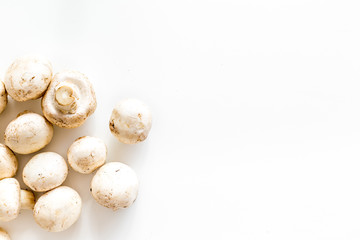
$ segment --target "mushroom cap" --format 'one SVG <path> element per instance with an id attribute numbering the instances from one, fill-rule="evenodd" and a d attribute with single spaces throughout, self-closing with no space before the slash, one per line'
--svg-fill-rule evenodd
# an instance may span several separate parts
<path id="1" fill-rule="evenodd" d="M 4 83 L 1 80 L 0 83 L 0 113 L 2 113 L 6 107 L 8 101 L 7 96 L 7 94 Z"/>
<path id="2" fill-rule="evenodd" d="M 77 221 L 80 215 L 81 211 L 82 202 L 80 197 L 78 193 L 73 189 L 69 187 L 65 186 L 61 186 L 46 193 L 39 198 L 35 204 L 33 212 L 34 218 L 37 224 L 44 229 L 51 232 L 58 232 L 63 231 L 67 229 Z"/>
<path id="3" fill-rule="evenodd" d="M 5 139 L 5 144 L 13 151 L 20 154 L 27 154 L 35 152 L 41 149 L 51 142 L 53 135 L 53 128 L 51 124 L 42 116 L 38 114 L 27 111 L 19 114 L 17 118 L 10 122 L 8 126 L 6 127 L 4 139 Z"/>
<path id="4" fill-rule="evenodd" d="M 20 198 L 20 186 L 18 181 L 14 178 L 6 178 L 0 181 L 0 220 L 3 221 L 9 221 L 14 219 L 18 216 L 20 209 L 21 205 Z"/>
<path id="5" fill-rule="evenodd" d="M 4 229 L 0 228 L 0 240 L 11 240 L 10 236 L 9 235 Z"/>
<path id="6" fill-rule="evenodd" d="M 84 174 L 88 174 L 92 172 L 105 163 L 107 154 L 107 148 L 103 140 L 99 138 L 89 136 L 85 136 L 79 138 L 73 142 L 69 149 L 67 154 L 69 165 L 76 171 Z"/>
<path id="7" fill-rule="evenodd" d="M 0 143 L 0 180 L 5 178 L 9 178 L 14 176 L 16 173 L 18 166 L 18 162 L 16 157 L 12 151 L 6 146 Z"/>
<path id="8" fill-rule="evenodd" d="M 114 211 L 122 208 L 126 208 L 130 206 L 136 199 L 138 194 L 139 182 L 136 173 L 128 166 L 122 163 L 118 162 L 110 162 L 101 167 L 94 176 L 91 183 L 91 191 L 94 198 L 99 204 L 105 207 L 113 209 Z"/>
<path id="9" fill-rule="evenodd" d="M 19 101 L 25 101 L 39 98 L 43 95 L 47 88 L 51 80 L 52 76 L 52 66 L 50 62 L 44 58 L 39 56 L 24 56 L 16 59 L 8 68 L 4 79 L 7 92 L 14 100 Z"/>
<path id="10" fill-rule="evenodd" d="M 23 180 L 26 185 L 34 191 L 41 192 L 48 191 L 57 187 L 61 185 L 65 180 L 68 174 L 68 168 L 66 162 L 62 156 L 56 153 L 52 152 L 44 152 L 38 154 L 31 158 L 25 166 L 23 170 Z"/>
<path id="11" fill-rule="evenodd" d="M 79 72 L 69 70 L 56 73 L 42 100 L 42 109 L 45 117 L 52 123 L 63 128 L 75 128 L 81 126 L 90 115 L 95 111 L 97 103 L 95 93 L 92 84 L 85 75 Z M 57 100 L 60 96 L 62 100 L 61 105 Z"/>
<path id="12" fill-rule="evenodd" d="M 134 144 L 145 140 L 148 135 L 152 125 L 152 117 L 150 109 L 144 103 L 139 100 L 135 99 L 126 99 L 121 101 L 117 104 L 113 110 L 109 123 L 109 127 L 112 133 L 120 142 L 128 144 Z"/>

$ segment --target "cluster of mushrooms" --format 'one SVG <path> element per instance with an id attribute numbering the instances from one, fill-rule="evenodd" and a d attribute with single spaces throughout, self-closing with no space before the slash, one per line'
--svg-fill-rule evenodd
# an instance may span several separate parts
<path id="1" fill-rule="evenodd" d="M 97 104 L 94 90 L 92 84 L 84 74 L 76 71 L 63 71 L 53 75 L 52 66 L 48 60 L 37 56 L 25 56 L 17 59 L 11 64 L 6 73 L 4 83 L 0 80 L 0 114 L 4 110 L 7 104 L 7 95 L 20 102 L 36 99 L 42 97 L 41 105 L 44 116 L 28 111 L 22 112 L 6 126 L 4 137 L 5 145 L 0 143 L 0 221 L 11 221 L 19 215 L 20 209 L 31 209 L 37 225 L 48 231 L 55 232 L 64 231 L 76 222 L 81 213 L 82 201 L 78 193 L 73 189 L 67 186 L 61 186 L 68 175 L 68 166 L 66 160 L 60 155 L 54 152 L 46 152 L 38 153 L 29 160 L 25 166 L 22 173 L 23 181 L 29 190 L 21 189 L 18 180 L 14 178 L 18 168 L 18 162 L 14 153 L 21 154 L 30 154 L 40 150 L 50 143 L 53 136 L 53 125 L 63 128 L 75 128 L 81 126 L 90 115 L 94 113 Z M 98 169 L 91 182 L 90 190 L 95 200 L 103 206 L 115 210 L 129 207 L 137 198 L 139 182 L 136 173 L 128 166 L 119 162 L 112 162 L 106 163 L 107 153 L 107 147 L 102 139 L 91 136 L 83 136 L 74 141 L 67 152 L 67 161 L 74 171 L 84 174 L 89 174 Z M 127 144 L 134 144 L 145 140 L 151 128 L 151 113 L 148 107 L 140 101 L 135 99 L 126 99 L 119 102 L 113 110 L 109 123 L 110 132 L 121 142 Z M 0 239 L 10 239 L 6 231 L 0 228 Z M 45 193 L 35 201 L 33 191 Z"/>

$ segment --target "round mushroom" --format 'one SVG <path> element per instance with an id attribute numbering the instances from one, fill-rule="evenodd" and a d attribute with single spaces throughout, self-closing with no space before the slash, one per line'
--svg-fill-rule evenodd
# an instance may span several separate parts
<path id="1" fill-rule="evenodd" d="M 7 94 L 4 83 L 1 80 L 0 83 L 0 113 L 2 113 L 5 109 L 8 101 L 7 96 Z"/>
<path id="2" fill-rule="evenodd" d="M 36 203 L 34 207 L 33 214 L 35 220 L 38 225 L 44 229 L 51 232 L 58 232 L 63 231 L 67 229 L 77 221 L 80 215 L 81 211 L 82 201 L 78 193 L 73 189 L 69 187 L 65 186 L 61 186 L 46 193 L 39 198 Z"/>
<path id="3" fill-rule="evenodd" d="M 151 128 L 152 124 L 152 118 L 150 110 L 144 103 L 139 100 L 135 99 L 126 99 L 119 102 L 114 108 L 109 122 L 109 126 L 112 133 L 120 142 L 127 144 L 133 144 L 144 141 L 147 137 Z"/>
<path id="4" fill-rule="evenodd" d="M 41 149 L 51 142 L 53 135 L 53 128 L 51 124 L 42 116 L 32 112 L 26 111 L 19 114 L 16 119 L 15 119 L 9 123 L 5 130 L 5 144 L 13 151 L 20 154 L 27 154 L 35 152 Z"/>
<path id="5" fill-rule="evenodd" d="M 90 115 L 95 111 L 97 103 L 92 84 L 84 74 L 76 71 L 64 71 L 56 74 L 49 86 L 42 100 L 42 109 L 45 117 L 52 123 L 63 128 L 75 128 L 81 126 Z"/>
<path id="6" fill-rule="evenodd" d="M 11 240 L 10 236 L 9 235 L 4 229 L 0 228 L 0 240 Z"/>
<path id="7" fill-rule="evenodd" d="M 8 178 L 12 177 L 16 174 L 18 166 L 18 162 L 16 157 L 12 151 L 6 146 L 0 143 L 0 180 L 5 179 L 3 178 Z"/>
<path id="8" fill-rule="evenodd" d="M 31 158 L 25 166 L 23 170 L 23 180 L 26 185 L 34 191 L 41 192 L 48 191 L 57 187 L 61 185 L 65 180 L 68 174 L 68 168 L 66 162 L 62 156 L 56 153 L 52 152 L 43 152 L 45 153 L 40 153 Z"/>
<path id="9" fill-rule="evenodd" d="M 14 100 L 19 101 L 25 101 L 40 98 L 44 93 L 48 87 L 52 77 L 52 66 L 50 62 L 42 57 L 36 56 L 24 56 L 18 58 L 11 64 L 6 73 L 5 78 L 5 83 L 6 89 L 8 93 Z"/>
<path id="10" fill-rule="evenodd" d="M 69 164 L 74 170 L 80 173 L 87 174 L 91 173 L 105 163 L 107 155 L 107 148 L 103 140 L 99 138 L 89 136 L 85 136 L 79 138 L 75 140 L 68 150 L 67 156 Z"/>
<path id="11" fill-rule="evenodd" d="M 34 196 L 32 192 L 25 190 L 21 190 L 19 183 L 15 178 L 6 178 L 0 181 L 0 221 L 9 221 L 15 219 L 18 215 L 21 209 L 33 209 L 34 205 Z"/>
<path id="12" fill-rule="evenodd" d="M 139 182 L 136 173 L 128 166 L 122 163 L 118 162 L 110 162 L 101 167 L 94 176 L 91 182 L 91 191 L 94 198 L 99 204 L 103 206 L 111 209 L 115 211 L 121 208 L 126 208 L 130 206 L 136 200 L 139 186 Z"/>

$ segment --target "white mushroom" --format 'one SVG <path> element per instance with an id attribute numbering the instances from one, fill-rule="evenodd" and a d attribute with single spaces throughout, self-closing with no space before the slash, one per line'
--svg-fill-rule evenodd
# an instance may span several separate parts
<path id="1" fill-rule="evenodd" d="M 112 133 L 120 142 L 128 144 L 134 144 L 145 140 L 148 135 L 152 125 L 152 118 L 150 110 L 147 105 L 140 101 L 136 99 L 126 99 L 119 102 L 114 108 L 109 122 L 109 126 Z"/>
<path id="2" fill-rule="evenodd" d="M 136 200 L 138 192 L 139 184 L 137 176 L 135 172 L 128 166 L 122 163 L 118 162 L 110 162 L 101 167 L 97 172 L 93 178 L 91 184 L 91 191 L 94 198 L 99 204 L 105 207 L 115 210 L 122 208 L 127 208 Z"/>
<path id="3" fill-rule="evenodd" d="M 0 181 L 0 221 L 9 221 L 15 219 L 18 215 L 21 209 L 32 209 L 34 206 L 34 196 L 32 192 L 25 190 L 21 190 L 19 183 L 15 178 L 6 178 Z"/>
<path id="4" fill-rule="evenodd" d="M 12 151 L 6 146 L 0 143 L 0 180 L 6 178 L 13 177 L 16 173 L 18 166 L 18 162 L 16 157 Z"/>
<path id="5" fill-rule="evenodd" d="M 49 86 L 42 100 L 42 107 L 44 115 L 51 123 L 63 128 L 76 128 L 83 124 L 87 118 L 89 116 L 96 110 L 96 99 L 92 84 L 89 81 L 85 75 L 76 71 L 64 71 L 56 74 Z"/>
<path id="6" fill-rule="evenodd" d="M 34 218 L 37 224 L 44 229 L 51 232 L 58 232 L 63 231 L 67 229 L 77 221 L 80 215 L 81 211 L 82 201 L 79 195 L 76 191 L 69 187 L 65 186 L 61 186 L 46 193 L 39 198 L 35 204 L 33 212 Z"/>
<path id="7" fill-rule="evenodd" d="M 53 135 L 53 128 L 51 124 L 42 116 L 38 114 L 27 111 L 19 114 L 16 119 L 10 122 L 5 131 L 5 144 L 12 150 L 17 153 L 22 154 L 27 154 L 35 152 L 41 149 L 51 142 Z"/>
<path id="8" fill-rule="evenodd" d="M 9 235 L 4 229 L 0 228 L 0 240 L 11 240 L 10 236 Z"/>
<path id="9" fill-rule="evenodd" d="M 51 80 L 52 76 L 52 66 L 50 62 L 42 57 L 36 56 L 25 56 L 16 59 L 10 66 L 7 71 L 5 77 L 5 83 L 6 89 L 8 93 L 14 100 L 19 101 L 25 101 L 39 98 L 43 95 L 47 88 Z"/>
<path id="10" fill-rule="evenodd" d="M 7 94 L 4 83 L 1 80 L 0 83 L 0 113 L 2 113 L 6 107 L 8 101 L 7 96 Z"/>
<path id="11" fill-rule="evenodd" d="M 57 187 L 61 185 L 65 180 L 68 174 L 68 168 L 66 163 L 63 157 L 57 153 L 51 152 L 45 152 L 36 155 L 30 159 L 23 169 L 23 180 L 26 185 L 34 191 L 41 192 L 48 191 Z"/>
<path id="12" fill-rule="evenodd" d="M 92 172 L 104 164 L 106 160 L 107 152 L 107 148 L 103 140 L 95 137 L 85 136 L 77 139 L 70 147 L 67 154 L 69 165 L 76 171 L 84 174 L 88 174 Z"/>

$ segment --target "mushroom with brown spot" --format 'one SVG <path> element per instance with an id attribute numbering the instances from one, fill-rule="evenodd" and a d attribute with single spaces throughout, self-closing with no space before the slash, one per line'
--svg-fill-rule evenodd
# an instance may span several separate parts
<path id="1" fill-rule="evenodd" d="M 34 191 L 41 192 L 48 191 L 57 187 L 61 185 L 65 180 L 68 174 L 68 168 L 66 163 L 63 157 L 57 153 L 51 152 L 44 152 L 38 154 L 31 158 L 25 166 L 23 170 L 23 180 L 26 185 Z"/>
<path id="2" fill-rule="evenodd" d="M 15 119 L 9 123 L 5 130 L 4 140 L 6 145 L 13 151 L 20 154 L 27 154 L 35 152 L 41 149 L 51 142 L 53 135 L 53 128 L 51 124 L 42 116 L 32 112 L 26 111 L 19 114 L 16 119 Z"/>
<path id="3" fill-rule="evenodd" d="M 81 126 L 90 115 L 95 111 L 97 103 L 94 90 L 92 84 L 84 74 L 76 71 L 64 71 L 56 74 L 49 86 L 42 100 L 42 109 L 45 117 L 52 123 L 63 128 L 75 128 Z"/>
<path id="4" fill-rule="evenodd" d="M 14 219 L 19 215 L 20 209 L 33 209 L 34 205 L 34 196 L 32 192 L 27 190 L 21 190 L 19 183 L 15 178 L 6 178 L 0 181 L 0 221 L 10 221 Z"/>
<path id="5" fill-rule="evenodd" d="M 1 80 L 0 82 L 0 113 L 2 113 L 5 109 L 7 105 L 8 101 L 7 96 L 7 94 L 4 83 Z"/>

